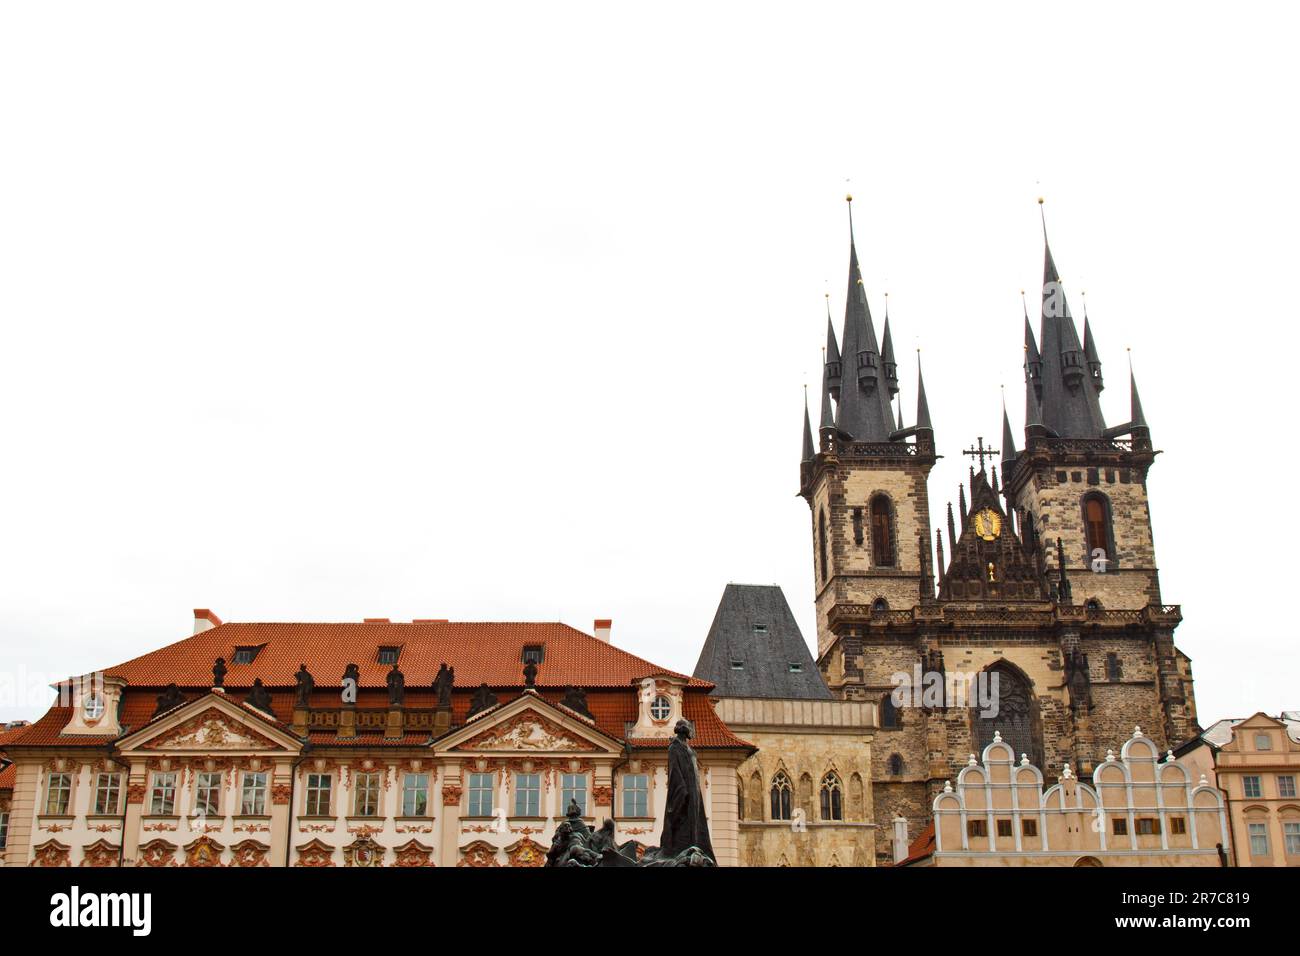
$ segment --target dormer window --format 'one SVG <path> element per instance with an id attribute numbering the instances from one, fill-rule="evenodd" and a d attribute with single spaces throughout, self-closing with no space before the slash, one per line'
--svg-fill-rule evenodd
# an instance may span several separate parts
<path id="1" fill-rule="evenodd" d="M 543 662 L 544 654 L 544 650 L 543 645 L 525 645 L 522 650 L 522 654 L 521 659 L 524 664 L 530 664 L 539 665 Z"/>
<path id="2" fill-rule="evenodd" d="M 396 646 L 381 646 L 378 650 L 377 660 L 379 664 L 388 665 L 392 665 L 396 664 L 400 655 L 400 648 Z"/>
<path id="3" fill-rule="evenodd" d="M 758 623 L 752 625 L 752 629 L 754 637 L 766 637 L 768 634 L 768 626 L 765 624 L 756 624 Z"/>
<path id="4" fill-rule="evenodd" d="M 744 661 L 737 659 L 732 659 L 730 663 L 732 670 L 744 670 Z"/>
<path id="5" fill-rule="evenodd" d="M 798 662 L 791 662 L 789 665 L 789 672 L 795 674 L 802 673 L 802 664 Z"/>
<path id="6" fill-rule="evenodd" d="M 233 664 L 249 664 L 253 662 L 264 645 L 259 645 L 255 646 L 242 646 L 236 647 L 231 659 Z"/>

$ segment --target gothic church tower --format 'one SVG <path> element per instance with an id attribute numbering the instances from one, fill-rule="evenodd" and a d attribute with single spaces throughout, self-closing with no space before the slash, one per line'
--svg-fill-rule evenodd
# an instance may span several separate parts
<path id="1" fill-rule="evenodd" d="M 901 815 L 914 835 L 930 822 L 930 804 L 946 783 L 998 734 L 1043 771 L 1058 774 L 1066 762 L 1082 777 L 1139 727 L 1166 750 L 1198 733 L 1189 660 L 1173 644 L 1181 609 L 1162 603 L 1146 491 L 1146 475 L 1156 455 L 1134 381 L 1130 381 L 1129 422 L 1108 427 L 1101 412 L 1101 353 L 1086 315 L 1082 345 L 1047 241 L 1039 336 L 1025 317 L 1026 420 L 1021 451 L 1004 408 L 1001 450 L 971 449 L 978 463 L 946 512 L 946 528 L 932 527 L 926 478 L 936 459 L 934 434 L 918 362 L 916 421 L 906 428 L 890 402 L 899 390 L 888 317 L 878 346 L 851 231 L 849 282 L 843 330 L 838 343 L 829 319 L 817 443 L 805 408 L 799 491 L 811 507 L 819 667 L 835 696 L 876 702 L 880 727 L 871 749 L 876 823 L 887 833 Z M 894 695 L 899 676 L 919 673 L 942 688 L 937 695 Z"/>

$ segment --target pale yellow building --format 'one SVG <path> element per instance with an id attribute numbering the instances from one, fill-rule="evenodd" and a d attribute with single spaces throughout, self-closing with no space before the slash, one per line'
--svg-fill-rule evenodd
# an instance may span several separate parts
<path id="1" fill-rule="evenodd" d="M 1155 743 L 1136 728 L 1132 737 L 1097 766 L 1088 784 L 1076 777 L 1066 763 L 1056 784 L 1045 790 L 1043 773 L 1022 754 L 1018 761 L 1012 748 L 997 735 L 978 761 L 973 753 L 954 786 L 949 782 L 933 802 L 934 823 L 904 852 L 904 833 L 896 834 L 897 865 L 952 866 L 1227 866 L 1228 826 L 1223 797 L 1216 788 L 1168 753 L 1163 760 Z"/>

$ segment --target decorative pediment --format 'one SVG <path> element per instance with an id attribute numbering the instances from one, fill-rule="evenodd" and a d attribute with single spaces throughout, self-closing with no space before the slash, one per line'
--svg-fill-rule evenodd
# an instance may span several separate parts
<path id="1" fill-rule="evenodd" d="M 592 743 L 572 733 L 533 710 L 528 710 L 484 730 L 457 748 L 481 751 L 591 751 L 597 749 Z"/>
<path id="2" fill-rule="evenodd" d="M 133 751 L 156 752 L 162 751 L 179 752 L 189 751 L 205 754 L 256 751 L 297 751 L 301 745 L 299 741 L 273 724 L 221 695 L 212 693 L 166 713 L 123 738 L 119 745 L 123 752 Z"/>
<path id="3" fill-rule="evenodd" d="M 952 554 L 939 586 L 939 600 L 972 601 L 995 600 L 1045 600 L 1048 595 L 1041 571 L 1034 556 L 1028 553 L 1014 532 L 996 493 L 990 485 L 983 471 L 975 471 L 972 478 L 970 511 L 957 539 L 949 542 Z"/>

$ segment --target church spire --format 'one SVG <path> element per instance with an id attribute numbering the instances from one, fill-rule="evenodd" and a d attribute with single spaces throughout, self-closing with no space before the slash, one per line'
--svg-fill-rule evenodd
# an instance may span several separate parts
<path id="1" fill-rule="evenodd" d="M 1004 487 L 1011 484 L 1017 453 L 1014 442 L 1014 436 L 1010 425 L 1004 397 L 1003 402 L 1003 419 L 1002 452 L 1003 475 Z"/>
<path id="2" fill-rule="evenodd" d="M 918 377 L 918 387 L 916 429 L 933 431 L 928 406 L 921 368 L 920 354 L 918 349 L 917 363 Z"/>
<path id="3" fill-rule="evenodd" d="M 858 441 L 886 441 L 894 429 L 888 384 L 883 379 L 882 361 L 872 322 L 857 254 L 853 229 L 850 194 L 847 198 L 850 205 L 850 263 L 844 327 L 841 339 L 842 381 L 837 418 L 838 429 Z"/>
<path id="4" fill-rule="evenodd" d="M 1041 346 L 1041 384 L 1040 393 L 1042 424 L 1059 437 L 1084 438 L 1099 438 L 1106 427 L 1100 410 L 1096 387 L 1083 388 L 1087 374 L 1085 357 L 1047 237 L 1044 215 L 1044 269 L 1040 342 Z"/>
<path id="5" fill-rule="evenodd" d="M 824 364 L 826 371 L 826 387 L 831 397 L 838 401 L 841 393 L 842 362 L 838 343 L 836 338 L 830 311 L 829 293 L 826 293 L 827 327 L 827 338 Z"/>
<path id="6" fill-rule="evenodd" d="M 815 457 L 815 453 L 810 422 L 807 392 L 806 385 L 804 391 L 805 403 L 802 442 L 802 452 L 801 463 L 807 463 L 812 461 Z"/>
<path id="7" fill-rule="evenodd" d="M 899 388 L 896 363 L 890 328 L 888 292 L 885 292 L 885 299 L 886 308 L 882 342 L 882 364 L 886 383 L 891 397 L 898 394 Z M 900 415 L 899 427 L 901 430 L 902 426 Z"/>
<path id="8" fill-rule="evenodd" d="M 1093 388 L 1098 392 L 1102 391 L 1104 387 L 1100 361 L 1087 313 L 1086 299 L 1085 297 L 1084 308 L 1084 334 L 1083 347 L 1084 357 L 1087 364 L 1087 376 Z"/>
<path id="9" fill-rule="evenodd" d="M 1130 397 L 1131 405 L 1131 421 L 1134 428 L 1146 428 L 1148 427 L 1141 404 L 1134 374 L 1130 368 L 1130 377 L 1131 393 Z"/>

